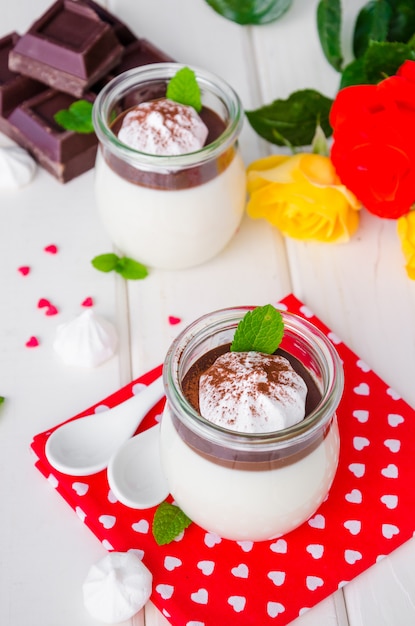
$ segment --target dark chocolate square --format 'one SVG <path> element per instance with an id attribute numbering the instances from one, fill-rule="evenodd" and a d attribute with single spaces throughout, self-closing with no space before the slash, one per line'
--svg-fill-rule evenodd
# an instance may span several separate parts
<path id="1" fill-rule="evenodd" d="M 117 39 L 110 25 L 102 20 L 94 10 L 80 0 L 57 0 L 44 15 L 40 17 L 20 39 L 9 54 L 9 66 L 11 70 L 36 79 L 54 88 L 78 97 L 82 96 L 88 88 L 113 68 L 121 59 L 123 47 Z"/>
<path id="2" fill-rule="evenodd" d="M 9 69 L 8 62 L 9 52 L 18 43 L 19 35 L 14 32 L 0 39 L 0 116 L 6 118 L 12 111 L 17 106 L 26 99 L 27 99 L 46 89 L 45 85 L 39 82 L 24 76 L 17 74 Z"/>
<path id="3" fill-rule="evenodd" d="M 59 126 L 54 119 L 55 113 L 62 109 L 67 109 L 76 99 L 68 94 L 49 89 L 25 102 L 14 110 L 7 121 L 13 126 L 19 144 L 28 150 L 40 164 L 62 182 L 66 182 L 75 176 L 80 174 L 94 166 L 97 147 L 98 142 L 95 133 L 83 134 L 66 130 Z M 91 100 L 93 96 L 88 96 Z"/>

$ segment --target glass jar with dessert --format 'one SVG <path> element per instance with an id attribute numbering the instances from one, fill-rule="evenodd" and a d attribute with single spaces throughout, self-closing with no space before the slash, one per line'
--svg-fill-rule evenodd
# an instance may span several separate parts
<path id="1" fill-rule="evenodd" d="M 200 94 L 200 111 L 167 97 L 169 83 L 183 67 L 175 63 L 157 63 L 130 70 L 114 78 L 100 92 L 95 102 L 93 112 L 94 127 L 100 143 L 96 162 L 95 191 L 98 209 L 104 225 L 113 242 L 123 254 L 151 267 L 166 269 L 182 269 L 205 262 L 220 252 L 234 235 L 242 219 L 246 198 L 246 181 L 245 168 L 237 145 L 243 122 L 243 111 L 239 97 L 224 80 L 208 72 L 193 68 L 185 68 L 194 74 Z"/>
<path id="2" fill-rule="evenodd" d="M 323 333 L 308 321 L 288 312 L 281 312 L 284 328 L 283 338 L 277 352 L 272 355 L 254 351 L 236 352 L 231 350 L 235 330 L 249 309 L 241 307 L 216 311 L 198 319 L 180 334 L 169 349 L 164 366 L 164 381 L 167 400 L 161 424 L 161 450 L 163 467 L 174 500 L 189 518 L 206 530 L 228 539 L 257 541 L 270 539 L 291 531 L 312 516 L 326 497 L 336 473 L 340 444 L 336 413 L 343 389 L 343 368 L 335 348 Z"/>

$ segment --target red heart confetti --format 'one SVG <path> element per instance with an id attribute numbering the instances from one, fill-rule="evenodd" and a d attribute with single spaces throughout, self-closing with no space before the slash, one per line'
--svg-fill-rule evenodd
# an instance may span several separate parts
<path id="1" fill-rule="evenodd" d="M 44 298 L 40 298 L 38 302 L 38 308 L 50 307 L 51 306 L 51 302 L 48 299 Z"/>
<path id="2" fill-rule="evenodd" d="M 57 314 L 58 313 L 58 309 L 53 305 L 49 305 L 46 311 L 46 315 L 48 316 L 52 316 Z"/>
<path id="3" fill-rule="evenodd" d="M 28 275 L 30 271 L 30 267 L 28 266 L 22 266 L 18 268 L 18 271 L 24 276 Z"/>
<path id="4" fill-rule="evenodd" d="M 87 297 L 81 304 L 81 306 L 86 307 L 92 307 L 94 303 L 92 298 L 91 297 Z"/>
<path id="5" fill-rule="evenodd" d="M 180 323 L 182 321 L 181 318 L 173 316 L 169 316 L 168 319 L 170 325 L 176 325 Z"/>
<path id="6" fill-rule="evenodd" d="M 45 252 L 52 254 L 56 254 L 58 251 L 58 249 L 56 245 L 53 244 L 46 246 L 44 249 Z"/>
<path id="7" fill-rule="evenodd" d="M 39 343 L 38 339 L 34 336 L 32 336 L 26 343 L 25 345 L 30 348 L 31 347 L 36 347 L 40 344 Z"/>

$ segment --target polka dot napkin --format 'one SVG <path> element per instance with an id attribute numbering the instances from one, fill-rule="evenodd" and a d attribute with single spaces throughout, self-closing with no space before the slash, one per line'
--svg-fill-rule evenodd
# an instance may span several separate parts
<path id="1" fill-rule="evenodd" d="M 137 550 L 154 575 L 152 600 L 174 626 L 212 626 L 235 623 L 245 626 L 285 625 L 411 538 L 415 530 L 415 505 L 413 447 L 415 436 L 415 412 L 300 302 L 291 294 L 278 305 L 308 318 L 332 339 L 343 361 L 345 372 L 345 392 L 338 411 L 341 445 L 339 468 L 329 496 L 314 516 L 298 529 L 279 539 L 256 543 L 225 540 L 192 524 L 180 538 L 166 546 L 158 547 L 152 536 L 151 527 L 154 509 L 142 511 L 132 510 L 117 502 L 109 489 L 105 471 L 90 477 L 75 478 L 58 473 L 49 466 L 44 455 L 45 444 L 51 430 L 36 436 L 32 442 L 37 467 L 108 550 Z M 111 407 L 131 396 L 142 385 L 150 382 L 162 371 L 160 366 L 98 404 Z M 141 428 L 147 428 L 160 418 L 163 400 L 149 414 Z M 91 413 L 94 406 L 80 415 Z"/>

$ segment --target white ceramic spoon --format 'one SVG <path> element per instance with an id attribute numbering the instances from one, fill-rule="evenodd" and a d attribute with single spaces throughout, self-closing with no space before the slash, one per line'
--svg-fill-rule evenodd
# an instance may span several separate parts
<path id="1" fill-rule="evenodd" d="M 107 470 L 108 483 L 113 493 L 119 501 L 130 508 L 139 509 L 150 508 L 159 504 L 169 495 L 169 489 L 161 465 L 159 442 L 159 432 L 160 426 L 156 425 L 126 441 L 110 460 Z"/>
<path id="2" fill-rule="evenodd" d="M 132 436 L 147 413 L 165 395 L 161 376 L 137 394 L 124 402 L 110 409 L 71 421 L 57 428 L 49 437 L 46 444 L 45 453 L 49 462 L 54 468 L 63 473 L 75 476 L 82 476 L 94 474 L 106 468 L 111 458 L 124 442 Z"/>

